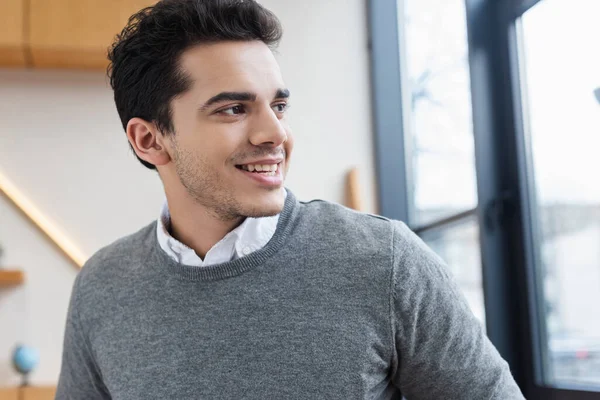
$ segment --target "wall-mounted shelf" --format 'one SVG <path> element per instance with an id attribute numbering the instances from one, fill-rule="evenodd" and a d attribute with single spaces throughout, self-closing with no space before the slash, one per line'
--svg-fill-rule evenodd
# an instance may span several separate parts
<path id="1" fill-rule="evenodd" d="M 56 387 L 35 387 L 30 386 L 26 387 L 18 387 L 4 388 L 0 387 L 0 400 L 51 400 L 55 399 L 56 393 Z"/>
<path id="2" fill-rule="evenodd" d="M 8 287 L 20 285 L 24 282 L 24 272 L 19 270 L 14 270 L 0 269 L 0 288 L 4 287 Z"/>

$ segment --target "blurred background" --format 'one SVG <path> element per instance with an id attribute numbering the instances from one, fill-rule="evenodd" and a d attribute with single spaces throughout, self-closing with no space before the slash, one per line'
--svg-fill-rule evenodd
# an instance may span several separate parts
<path id="1" fill-rule="evenodd" d="M 291 125 L 297 142 L 287 185 L 302 200 L 321 198 L 404 221 L 447 262 L 473 311 L 511 368 L 527 399 L 600 399 L 600 142 L 600 0 L 260 0 L 282 20 L 285 35 L 276 55 L 292 94 Z M 164 197 L 159 178 L 141 166 L 130 151 L 117 114 L 105 73 L 105 50 L 130 15 L 153 0 L 2 0 L 0 7 L 0 245 L 4 251 L 0 256 L 0 389 L 0 395 L 21 382 L 11 363 L 12 351 L 19 342 L 39 350 L 39 363 L 30 375 L 31 386 L 50 389 L 57 383 L 65 318 L 72 284 L 82 260 L 103 246 L 142 227 L 157 217 Z M 361 201 L 348 203 L 347 172 L 358 171 L 349 189 Z"/>

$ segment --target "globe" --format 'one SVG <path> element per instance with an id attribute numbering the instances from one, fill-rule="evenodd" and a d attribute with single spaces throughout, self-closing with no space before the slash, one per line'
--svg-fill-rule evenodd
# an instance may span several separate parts
<path id="1" fill-rule="evenodd" d="M 22 345 L 18 345 L 14 350 L 12 359 L 14 368 L 20 373 L 25 375 L 30 373 L 37 365 L 39 361 L 39 352 L 34 348 Z"/>

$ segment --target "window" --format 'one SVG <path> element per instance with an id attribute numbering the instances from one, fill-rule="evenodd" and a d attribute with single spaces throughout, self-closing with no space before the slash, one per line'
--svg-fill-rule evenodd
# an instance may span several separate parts
<path id="1" fill-rule="evenodd" d="M 600 2 L 593 0 L 544 0 L 523 14 L 520 21 L 522 92 L 527 95 L 524 104 L 526 140 L 529 144 L 533 199 L 530 214 L 535 223 L 534 239 L 539 296 L 539 323 L 542 328 L 543 380 L 547 385 L 593 385 L 600 389 L 600 180 L 598 176 L 600 169 L 600 106 L 594 92 L 600 85 L 600 31 L 598 21 Z"/>
<path id="2" fill-rule="evenodd" d="M 596 178 L 600 170 L 600 0 L 369 0 L 370 36 L 380 212 L 385 216 L 405 221 L 447 263 L 476 316 L 485 323 L 488 336 L 508 363 L 526 398 L 566 400 L 600 399 L 600 179 Z"/>
<path id="3" fill-rule="evenodd" d="M 398 2 L 400 28 L 404 33 L 404 39 L 400 46 L 400 53 L 405 69 L 403 87 L 406 92 L 404 104 L 406 119 L 404 136 L 408 169 L 408 183 L 409 225 L 437 252 L 448 265 L 478 319 L 484 324 L 485 320 L 477 219 L 473 218 L 477 200 L 468 54 L 465 5 L 463 0 L 406 0 Z"/>
<path id="4" fill-rule="evenodd" d="M 410 93 L 409 104 L 404 105 L 408 109 L 409 132 L 405 133 L 409 151 L 410 169 L 412 176 L 411 196 L 413 205 L 410 215 L 411 226 L 420 226 L 475 208 L 477 204 L 474 157 L 468 55 L 465 6 L 463 0 L 447 0 L 441 3 L 437 0 L 404 0 L 404 15 L 400 22 L 405 32 L 405 44 L 404 61 L 409 76 L 405 85 Z"/>

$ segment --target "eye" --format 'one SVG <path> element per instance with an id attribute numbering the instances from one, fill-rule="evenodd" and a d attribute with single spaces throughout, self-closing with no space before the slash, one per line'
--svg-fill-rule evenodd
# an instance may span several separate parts
<path id="1" fill-rule="evenodd" d="M 288 108 L 289 107 L 287 103 L 280 103 L 273 105 L 273 107 L 272 107 L 276 112 L 281 113 L 285 112 Z"/>
<path id="2" fill-rule="evenodd" d="M 217 113 L 228 115 L 236 115 L 244 113 L 245 111 L 244 107 L 241 105 L 236 105 L 222 110 L 221 110 Z"/>

